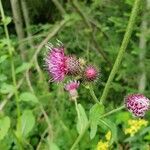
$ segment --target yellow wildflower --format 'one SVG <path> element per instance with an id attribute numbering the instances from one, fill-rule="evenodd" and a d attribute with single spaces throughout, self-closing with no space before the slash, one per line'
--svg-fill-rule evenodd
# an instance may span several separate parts
<path id="1" fill-rule="evenodd" d="M 148 125 L 148 121 L 147 121 L 143 119 L 138 119 L 140 120 L 128 120 L 128 122 L 129 128 L 126 128 L 125 130 L 125 134 L 130 134 L 130 136 L 134 136 L 135 134 L 136 133 L 140 130 L 142 126 L 147 126 Z"/>
<path id="2" fill-rule="evenodd" d="M 110 132 L 109 130 L 105 136 L 106 140 L 109 141 L 110 141 L 111 137 L 111 130 Z"/>
<path id="3" fill-rule="evenodd" d="M 109 150 L 109 142 L 104 142 L 101 140 L 100 140 L 97 145 L 97 150 Z"/>

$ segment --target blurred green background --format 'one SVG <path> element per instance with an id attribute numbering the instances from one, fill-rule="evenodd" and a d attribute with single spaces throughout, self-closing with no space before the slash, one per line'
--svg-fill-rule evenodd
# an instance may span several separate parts
<path id="1" fill-rule="evenodd" d="M 77 117 L 74 103 L 69 100 L 68 94 L 64 91 L 62 83 L 58 84 L 49 82 L 49 77 L 44 66 L 44 59 L 46 51 L 45 45 L 47 42 L 56 43 L 57 38 L 65 45 L 65 54 L 73 54 L 84 59 L 91 64 L 95 64 L 101 71 L 99 80 L 95 83 L 93 87 L 97 97 L 100 97 L 116 57 L 124 35 L 134 0 L 86 0 L 82 1 L 72 0 L 1 0 L 0 30 L 0 150 L 16 150 L 20 149 L 51 150 L 69 150 L 78 135 L 76 128 Z M 108 96 L 106 102 L 106 111 L 111 110 L 115 108 L 123 103 L 124 96 L 130 93 L 142 93 L 150 98 L 150 18 L 150 0 L 143 0 L 135 27 L 124 57 L 121 65 L 113 82 Z M 128 112 L 124 110 L 110 116 L 106 119 L 113 126 L 112 131 L 114 143 L 109 149 L 118 150 L 150 150 L 150 130 L 149 123 L 143 127 L 139 129 L 135 135 L 125 134 L 125 129 L 129 127 L 128 120 L 134 119 Z M 96 135 L 91 141 L 88 130 L 76 149 L 83 150 L 92 150 L 96 149 L 97 143 L 101 140 L 105 140 L 105 136 L 109 129 L 100 124 Z M 79 92 L 79 101 L 85 109 L 88 116 L 89 110 L 93 106 L 93 101 L 87 90 L 81 85 Z M 23 126 L 19 127 L 17 114 L 20 114 L 20 120 L 23 121 Z M 150 113 L 147 113 L 144 119 L 149 121 Z M 21 127 L 21 133 L 18 132 Z M 17 106 L 19 104 L 19 111 Z"/>

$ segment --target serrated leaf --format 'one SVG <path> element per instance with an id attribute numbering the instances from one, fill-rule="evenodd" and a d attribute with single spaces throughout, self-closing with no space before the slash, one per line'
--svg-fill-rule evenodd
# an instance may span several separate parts
<path id="1" fill-rule="evenodd" d="M 20 94 L 20 96 L 19 100 L 22 101 L 29 102 L 38 103 L 38 101 L 37 97 L 33 94 L 29 92 L 24 92 Z"/>
<path id="2" fill-rule="evenodd" d="M 103 115 L 104 111 L 104 106 L 103 105 L 95 104 L 90 110 L 90 116 L 89 114 L 90 124 L 90 137 L 92 140 L 95 136 L 97 131 L 97 127 L 99 120 L 99 119 L 102 113 Z"/>
<path id="3" fill-rule="evenodd" d="M 113 142 L 117 141 L 117 129 L 116 124 L 111 121 L 107 119 L 99 119 L 99 123 L 101 124 L 101 123 L 105 125 L 107 127 L 108 127 L 111 132 L 111 138 L 109 142 L 110 146 L 111 144 L 112 146 Z"/>
<path id="4" fill-rule="evenodd" d="M 22 72 L 26 70 L 30 67 L 30 64 L 28 63 L 23 63 L 21 66 L 17 67 L 15 73 L 17 74 Z"/>
<path id="5" fill-rule="evenodd" d="M 86 127 L 88 123 L 88 119 L 84 109 L 81 104 L 78 104 L 76 108 L 77 110 L 78 119 L 77 124 L 77 130 L 80 135 L 82 132 L 82 130 L 83 132 Z"/>
<path id="6" fill-rule="evenodd" d="M 25 110 L 22 115 L 21 118 L 21 136 L 25 138 L 28 137 L 29 134 L 32 130 L 34 126 L 35 122 L 35 118 L 31 110 Z M 19 124 L 17 124 L 17 130 L 16 134 L 19 135 L 18 133 L 20 133 L 19 129 L 20 131 Z"/>
<path id="7" fill-rule="evenodd" d="M 2 117 L 4 118 L 0 118 L 0 140 L 1 140 L 6 136 L 8 131 L 10 127 L 10 118 L 8 117 Z"/>

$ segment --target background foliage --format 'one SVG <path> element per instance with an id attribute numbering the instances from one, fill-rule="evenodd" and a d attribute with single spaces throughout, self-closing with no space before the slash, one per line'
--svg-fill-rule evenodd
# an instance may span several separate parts
<path id="1" fill-rule="evenodd" d="M 16 13 L 22 17 L 19 22 L 15 27 L 15 20 L 13 10 L 13 5 L 15 5 L 15 0 L 11 2 L 8 0 L 2 0 L 5 16 L 4 20 L 1 12 L 0 33 L 0 124 L 0 150 L 21 149 L 22 146 L 23 149 L 52 150 L 66 150 L 70 148 L 78 135 L 76 128 L 77 117 L 74 103 L 70 101 L 68 95 L 63 88 L 63 84 L 56 84 L 48 82 L 49 78 L 44 67 L 44 63 L 43 59 L 46 52 L 45 45 L 48 41 L 54 43 L 58 39 L 64 43 L 65 47 L 65 51 L 68 55 L 72 53 L 83 58 L 89 63 L 94 64 L 100 68 L 101 72 L 99 81 L 94 86 L 94 90 L 97 96 L 100 97 L 114 62 L 126 28 L 134 0 L 97 0 L 81 1 L 33 0 L 25 0 L 23 5 L 21 1 L 17 1 L 20 9 L 16 9 Z M 135 27 L 122 63 L 113 82 L 108 96 L 106 102 L 106 111 L 113 109 L 122 104 L 124 96 L 130 93 L 142 92 L 148 97 L 150 97 L 150 75 L 150 32 L 149 23 L 150 17 L 149 4 L 149 0 L 142 3 Z M 125 135 L 124 130 L 128 125 L 127 121 L 133 117 L 127 111 L 121 111 L 110 116 L 105 121 L 110 123 L 113 135 L 113 149 L 136 149 L 149 150 L 150 134 L 149 126 L 145 127 L 133 137 L 129 137 L 129 135 Z M 82 140 L 78 146 L 79 150 L 90 149 L 95 149 L 99 140 L 104 138 L 109 128 L 100 123 L 95 137 L 91 140 L 89 134 L 89 129 L 85 134 Z M 94 103 L 88 92 L 82 85 L 79 90 L 79 102 L 84 108 L 88 117 L 89 115 L 89 110 Z M 13 75 L 11 71 L 12 59 L 15 67 L 14 73 L 16 80 L 17 92 L 14 88 Z M 5 36 L 4 24 L 8 27 L 10 40 Z M 20 118 L 18 119 L 17 105 L 19 105 Z M 149 112 L 144 119 L 149 120 L 150 114 Z M 21 128 L 18 122 L 19 119 L 23 126 Z M 11 46 L 8 49 L 8 39 Z M 26 12 L 22 10 L 25 5 Z M 19 27 L 21 31 L 16 32 Z M 22 24 L 21 28 L 18 24 Z"/>

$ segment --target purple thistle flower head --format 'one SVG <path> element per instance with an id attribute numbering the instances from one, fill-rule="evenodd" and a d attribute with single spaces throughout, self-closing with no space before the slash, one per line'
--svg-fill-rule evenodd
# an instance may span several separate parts
<path id="1" fill-rule="evenodd" d="M 90 65 L 86 66 L 86 67 L 84 71 L 84 76 L 85 80 L 90 82 L 95 81 L 98 79 L 99 73 L 98 69 L 95 67 L 91 65 Z"/>
<path id="2" fill-rule="evenodd" d="M 125 104 L 127 108 L 133 115 L 138 117 L 142 117 L 144 116 L 146 111 L 148 110 L 150 106 L 150 102 L 149 99 L 144 96 L 145 95 L 139 94 L 130 94 L 132 95 L 127 95 L 129 96 L 125 97 Z"/>
<path id="3" fill-rule="evenodd" d="M 74 100 L 78 97 L 78 94 L 77 89 L 78 89 L 80 84 L 79 81 L 74 80 L 73 82 L 72 80 L 70 81 L 66 84 L 64 88 L 65 88 L 65 90 L 69 92 L 71 99 Z"/>
<path id="4" fill-rule="evenodd" d="M 66 58 L 65 54 L 64 53 L 64 47 L 61 45 L 59 43 L 57 47 L 52 47 L 54 46 L 50 44 L 48 45 L 47 46 L 49 50 L 45 59 L 45 63 L 47 67 L 48 72 L 49 72 L 52 77 L 52 81 L 60 82 L 61 81 L 64 79 L 66 72 L 67 74 Z"/>

